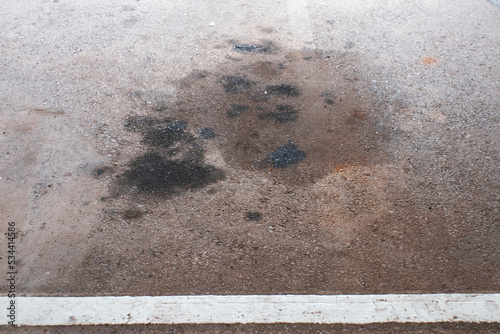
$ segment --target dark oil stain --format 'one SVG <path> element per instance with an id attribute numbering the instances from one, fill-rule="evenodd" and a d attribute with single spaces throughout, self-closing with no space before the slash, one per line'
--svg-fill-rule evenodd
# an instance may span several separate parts
<path id="1" fill-rule="evenodd" d="M 106 169 L 105 167 L 98 167 L 100 168 L 96 168 L 93 172 L 93 176 L 96 178 L 99 178 L 101 175 L 105 173 Z"/>
<path id="2" fill-rule="evenodd" d="M 247 212 L 246 215 L 246 219 L 250 221 L 259 221 L 262 217 L 261 213 L 257 212 Z"/>
<path id="3" fill-rule="evenodd" d="M 198 130 L 198 132 L 197 132 L 202 139 L 211 139 L 215 138 L 216 135 L 213 129 L 209 127 L 205 127 L 205 128 Z"/>
<path id="4" fill-rule="evenodd" d="M 166 128 L 155 130 L 150 131 L 145 134 L 143 142 L 149 145 L 154 146 L 170 147 L 176 142 L 183 140 L 189 140 L 193 137 L 185 131 L 187 127 L 187 123 L 183 121 L 179 121 L 175 120 L 177 121 L 170 122 Z"/>
<path id="5" fill-rule="evenodd" d="M 240 94 L 249 89 L 254 83 L 246 78 L 246 77 L 238 75 L 233 75 L 235 76 L 228 76 L 224 77 L 225 82 L 224 84 L 224 88 L 226 92 L 233 94 Z"/>
<path id="6" fill-rule="evenodd" d="M 142 217 L 144 213 L 140 210 L 136 209 L 128 209 L 122 212 L 122 218 L 126 220 L 130 220 L 137 219 Z"/>
<path id="7" fill-rule="evenodd" d="M 271 94 L 278 95 L 293 96 L 299 96 L 300 94 L 299 89 L 296 87 L 291 85 L 285 84 L 280 84 L 278 85 L 270 85 L 266 87 L 267 92 Z"/>
<path id="8" fill-rule="evenodd" d="M 162 195 L 169 195 L 177 193 L 183 190 L 188 190 L 197 189 L 218 181 L 224 177 L 222 172 L 213 167 L 202 165 L 199 161 L 185 160 L 179 161 L 166 159 L 157 153 L 146 153 L 131 162 L 130 168 L 124 175 L 127 185 L 135 187 L 141 192 Z"/>
<path id="9" fill-rule="evenodd" d="M 292 106 L 288 105 L 277 105 L 274 111 L 271 112 L 267 114 L 267 117 L 271 118 L 280 123 L 288 123 L 296 121 L 297 117 L 297 113 Z"/>
<path id="10" fill-rule="evenodd" d="M 130 161 L 114 188 L 114 194 L 135 193 L 166 197 L 212 185 L 223 179 L 228 169 L 245 169 L 257 174 L 262 173 L 276 181 L 298 186 L 310 183 L 334 171 L 334 166 L 371 164 L 380 159 L 377 155 L 383 139 L 377 132 L 385 131 L 377 127 L 380 122 L 377 118 L 383 112 L 369 85 L 370 79 L 359 76 L 359 72 L 351 69 L 359 67 L 359 63 L 346 58 L 345 52 L 315 51 L 307 54 L 313 57 L 305 62 L 303 51 L 289 52 L 259 53 L 254 48 L 250 57 L 244 57 L 240 63 L 226 60 L 217 68 L 209 71 L 196 71 L 177 81 L 176 104 L 169 107 L 168 118 L 145 116 L 129 117 L 124 127 L 129 131 L 142 134 L 146 150 Z M 215 147 L 220 151 L 225 167 L 216 168 L 205 163 L 205 154 Z M 324 107 L 335 105 L 334 112 Z M 349 80 L 356 75 L 360 80 Z"/>
<path id="11" fill-rule="evenodd" d="M 334 93 L 332 91 L 326 90 L 321 93 L 321 96 L 326 103 L 330 105 L 334 105 L 335 103 L 336 97 Z"/>
<path id="12" fill-rule="evenodd" d="M 245 44 L 238 44 L 233 46 L 233 49 L 238 52 L 245 53 L 271 53 L 275 50 L 271 43 L 263 45 Z"/>
<path id="13" fill-rule="evenodd" d="M 224 179 L 224 172 L 203 162 L 204 156 L 204 148 L 188 130 L 188 122 L 166 118 L 142 117 L 132 117 L 126 120 L 125 128 L 130 131 L 143 133 L 143 143 L 150 147 L 146 152 L 129 162 L 126 170 L 117 180 L 112 188 L 112 198 L 124 193 L 136 192 L 143 194 L 165 197 L 178 194 L 187 190 L 195 190 Z M 215 134 L 212 128 L 206 127 L 199 131 L 200 138 L 214 138 Z"/>
<path id="14" fill-rule="evenodd" d="M 297 146 L 290 142 L 283 146 L 279 147 L 274 151 L 267 155 L 267 159 L 273 163 L 274 168 L 284 168 L 289 167 L 305 159 L 307 154 L 303 151 L 299 150 Z"/>
<path id="15" fill-rule="evenodd" d="M 226 115 L 230 118 L 234 118 L 239 116 L 246 112 L 250 108 L 246 105 L 231 105 L 231 109 L 227 111 Z"/>

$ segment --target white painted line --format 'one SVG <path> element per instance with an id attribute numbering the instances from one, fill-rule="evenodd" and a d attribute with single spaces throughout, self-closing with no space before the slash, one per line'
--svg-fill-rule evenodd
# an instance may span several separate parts
<path id="1" fill-rule="evenodd" d="M 452 294 L 396 295 L 266 295 L 188 296 L 94 297 L 16 297 L 16 324 L 31 326 L 76 325 L 122 324 L 169 324 L 262 323 L 311 323 L 326 324 L 341 323 L 360 324 L 390 322 L 500 322 L 500 294 Z M 0 297 L 0 305 L 8 305 L 9 301 L 8 297 Z M 6 325 L 9 319 L 2 314 L 0 325 Z"/>

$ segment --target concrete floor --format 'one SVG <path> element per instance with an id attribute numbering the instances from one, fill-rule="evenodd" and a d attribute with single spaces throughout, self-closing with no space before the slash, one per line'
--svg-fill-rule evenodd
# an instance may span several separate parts
<path id="1" fill-rule="evenodd" d="M 18 289 L 25 295 L 57 295 L 63 296 L 209 294 L 499 292 L 500 275 L 500 134 L 500 9 L 488 1 L 440 0 L 398 1 L 232 1 L 74 1 L 0 1 L 0 148 L 1 232 L 7 231 L 7 221 L 17 222 Z M 269 160 L 269 154 L 291 142 L 306 157 L 285 168 Z M 471 332 L 466 327 L 444 326 L 434 332 Z M 218 332 L 223 329 L 191 327 L 178 330 Z M 216 136 L 204 139 L 199 130 L 210 127 Z M 292 328 L 258 327 L 269 332 L 300 330 Z M 497 329 L 480 326 L 470 330 L 488 333 Z M 0 266 L 0 274 L 7 273 L 7 264 Z M 240 52 L 246 43 L 255 47 Z M 360 327 L 346 327 L 342 330 L 355 331 Z"/>

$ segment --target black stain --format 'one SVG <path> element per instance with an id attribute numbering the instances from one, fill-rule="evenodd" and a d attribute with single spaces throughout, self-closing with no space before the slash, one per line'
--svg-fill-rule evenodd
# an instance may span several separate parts
<path id="1" fill-rule="evenodd" d="M 281 84 L 277 85 L 270 85 L 266 87 L 266 90 L 271 94 L 276 95 L 295 96 L 299 96 L 300 92 L 298 88 L 294 86 L 286 84 Z"/>
<path id="2" fill-rule="evenodd" d="M 140 210 L 136 209 L 126 209 L 122 214 L 122 218 L 127 220 L 131 220 L 140 218 L 142 217 L 144 213 Z"/>
<path id="3" fill-rule="evenodd" d="M 238 52 L 245 53 L 271 53 L 275 50 L 274 49 L 271 44 L 260 45 L 246 44 L 236 44 L 238 45 L 234 45 L 233 49 Z"/>
<path id="4" fill-rule="evenodd" d="M 287 123 L 294 122 L 297 118 L 297 113 L 293 108 L 292 106 L 286 105 L 277 105 L 274 111 L 271 112 L 267 114 L 267 117 L 271 118 L 280 123 Z"/>
<path id="5" fill-rule="evenodd" d="M 106 169 L 104 168 L 96 168 L 93 172 L 94 177 L 99 178 L 104 172 L 105 174 Z"/>
<path id="6" fill-rule="evenodd" d="M 231 104 L 231 109 L 227 111 L 226 115 L 230 118 L 234 118 L 239 116 L 244 113 L 249 109 L 249 107 L 245 105 L 239 105 L 233 104 L 232 106 Z"/>
<path id="7" fill-rule="evenodd" d="M 162 129 L 154 130 L 150 131 L 145 134 L 143 142 L 149 145 L 153 146 L 170 147 L 176 142 L 183 140 L 187 140 L 191 139 L 191 135 L 185 131 L 187 127 L 187 123 L 182 121 L 173 121 L 166 127 Z"/>
<path id="8" fill-rule="evenodd" d="M 182 161 L 164 159 L 160 154 L 151 152 L 143 155 L 134 160 L 130 165 L 130 170 L 125 173 L 124 177 L 128 185 L 135 187 L 141 192 L 152 193 L 162 195 L 170 195 L 183 190 L 190 190 L 197 189 L 218 181 L 224 178 L 223 173 L 212 166 L 206 166 L 195 160 L 180 160 Z"/>
<path id="9" fill-rule="evenodd" d="M 224 88 L 226 92 L 233 94 L 240 94 L 249 89 L 254 83 L 246 78 L 247 77 L 236 75 L 232 76 L 225 76 L 224 79 Z"/>
<path id="10" fill-rule="evenodd" d="M 212 128 L 208 127 L 206 127 L 204 128 L 197 131 L 197 132 L 202 139 L 212 139 L 216 137 L 215 133 Z"/>
<path id="11" fill-rule="evenodd" d="M 335 94 L 331 91 L 327 91 L 329 90 L 322 92 L 321 96 L 326 103 L 330 105 L 334 105 L 335 103 L 336 98 Z"/>
<path id="12" fill-rule="evenodd" d="M 129 162 L 128 168 L 115 183 L 113 190 L 114 195 L 128 193 L 134 189 L 140 193 L 164 197 L 180 193 L 187 190 L 195 190 L 224 179 L 224 172 L 203 162 L 205 153 L 201 143 L 197 142 L 198 139 L 187 131 L 188 123 L 184 121 L 167 118 L 141 117 L 132 117 L 127 120 L 125 127 L 129 131 L 143 133 L 143 142 L 150 147 L 146 152 Z M 201 138 L 213 138 L 215 134 L 212 128 L 207 127 L 197 131 Z M 132 213 L 125 213 L 121 216 L 129 215 L 129 219 L 135 219 Z"/>
<path id="13" fill-rule="evenodd" d="M 257 212 L 247 212 L 246 217 L 247 220 L 254 221 L 259 221 L 262 217 L 261 213 Z"/>
<path id="14" fill-rule="evenodd" d="M 297 146 L 290 142 L 289 143 L 276 149 L 276 150 L 271 153 L 267 154 L 267 159 L 273 163 L 274 168 L 284 168 L 289 167 L 301 161 L 306 158 L 306 152 L 299 150 Z"/>

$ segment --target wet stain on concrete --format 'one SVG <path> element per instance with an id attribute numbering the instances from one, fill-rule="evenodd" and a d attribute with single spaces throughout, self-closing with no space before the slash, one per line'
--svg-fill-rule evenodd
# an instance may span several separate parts
<path id="1" fill-rule="evenodd" d="M 259 52 L 251 45 L 237 44 L 241 52 L 248 54 L 239 62 L 228 60 L 217 69 L 209 71 L 197 70 L 177 81 L 176 101 L 163 111 L 169 117 L 145 116 L 129 117 L 124 126 L 129 131 L 142 134 L 146 151 L 132 160 L 115 188 L 118 193 L 135 192 L 165 196 L 202 188 L 223 179 L 228 169 L 246 169 L 256 173 L 265 173 L 276 181 L 298 186 L 313 182 L 329 173 L 338 165 L 358 165 L 369 164 L 374 157 L 384 129 L 376 125 L 376 117 L 372 117 L 370 107 L 375 104 L 362 86 L 365 82 L 349 80 L 353 75 L 344 55 L 331 52 L 316 51 L 307 53 L 311 58 L 306 61 L 302 52 L 278 53 Z M 223 160 L 218 168 L 205 163 L 209 138 L 211 149 L 217 148 Z M 151 113 L 158 111 L 155 105 L 150 104 Z"/>
<path id="2" fill-rule="evenodd" d="M 222 179 L 223 174 L 213 167 L 203 165 L 197 161 L 182 160 L 180 161 L 166 159 L 157 153 L 147 153 L 132 161 L 130 168 L 124 175 L 128 185 L 135 187 L 140 191 L 153 194 L 166 195 L 177 193 L 183 190 L 188 190 L 200 188 Z"/>
<path id="3" fill-rule="evenodd" d="M 128 209 L 124 211 L 123 211 L 121 216 L 122 216 L 123 219 L 128 220 L 132 220 L 141 218 L 143 215 L 145 213 L 138 209 Z"/>
<path id="4" fill-rule="evenodd" d="M 197 139 L 188 129 L 188 125 L 186 121 L 165 118 L 143 117 L 130 117 L 125 123 L 125 127 L 128 131 L 141 133 L 143 137 L 142 143 L 148 147 L 145 153 L 130 161 L 124 173 L 116 181 L 112 191 L 114 197 L 124 193 L 135 193 L 166 197 L 182 193 L 187 190 L 195 190 L 224 179 L 224 172 L 203 162 L 205 151 Z M 198 131 L 201 139 L 215 138 L 214 130 L 208 126 Z"/>
<path id="5" fill-rule="evenodd" d="M 106 172 L 106 168 L 102 168 L 100 167 L 95 169 L 94 168 L 93 175 L 96 178 L 98 178 Z"/>
<path id="6" fill-rule="evenodd" d="M 175 121 L 171 122 L 164 128 L 150 131 L 145 134 L 143 142 L 149 145 L 154 146 L 170 147 L 176 142 L 183 140 L 187 141 L 193 138 L 190 134 L 186 133 L 187 123 L 183 121 Z"/>
<path id="7" fill-rule="evenodd" d="M 247 111 L 248 111 L 249 107 L 245 105 L 231 105 L 230 111 L 229 109 L 227 112 L 227 117 L 232 118 L 238 117 Z"/>
<path id="8" fill-rule="evenodd" d="M 247 53 L 272 53 L 274 50 L 273 45 L 269 43 L 264 45 L 244 44 L 240 44 L 234 45 L 233 49 L 238 52 Z"/>
<path id="9" fill-rule="evenodd" d="M 293 97 L 301 95 L 300 94 L 299 90 L 297 87 L 287 84 L 280 84 L 278 85 L 270 85 L 266 87 L 267 92 L 271 94 L 278 95 L 293 96 Z"/>
<path id="10" fill-rule="evenodd" d="M 273 163 L 274 168 L 284 168 L 289 167 L 305 159 L 307 154 L 303 151 L 299 150 L 297 146 L 290 142 L 285 145 L 277 148 L 276 150 L 272 152 L 267 155 L 267 159 Z"/>
<path id="11" fill-rule="evenodd" d="M 215 138 L 216 135 L 213 129 L 209 127 L 206 127 L 197 131 L 198 135 L 203 139 L 211 139 Z"/>
<path id="12" fill-rule="evenodd" d="M 331 91 L 327 90 L 327 91 L 322 92 L 321 96 L 326 103 L 330 105 L 334 105 L 335 103 L 336 98 L 335 94 Z"/>
<path id="13" fill-rule="evenodd" d="M 224 79 L 225 83 L 224 84 L 224 88 L 226 92 L 233 94 L 238 94 L 242 93 L 250 88 L 254 83 L 246 78 L 245 76 L 237 75 L 232 75 L 230 76 L 225 76 Z"/>
<path id="14" fill-rule="evenodd" d="M 258 221 L 262 218 L 262 214 L 258 212 L 247 212 L 246 217 L 247 220 L 252 221 Z"/>
<path id="15" fill-rule="evenodd" d="M 277 105 L 274 111 L 271 112 L 267 114 L 267 117 L 271 118 L 280 123 L 287 123 L 294 122 L 297 118 L 297 111 L 295 111 L 293 107 L 289 105 Z"/>

